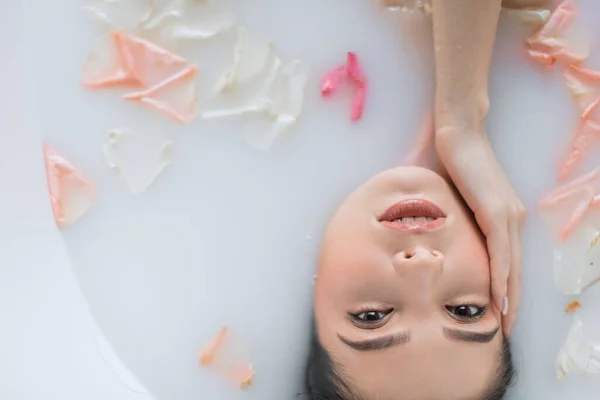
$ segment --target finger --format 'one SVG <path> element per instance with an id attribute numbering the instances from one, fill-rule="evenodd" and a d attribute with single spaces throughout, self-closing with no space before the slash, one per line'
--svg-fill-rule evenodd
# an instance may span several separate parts
<path id="1" fill-rule="evenodd" d="M 488 234 L 487 241 L 490 260 L 491 282 L 492 297 L 495 305 L 503 314 L 508 310 L 506 304 L 507 286 L 510 269 L 510 241 L 507 222 L 505 218 L 497 219 L 502 223 L 494 222 L 492 229 Z"/>
<path id="2" fill-rule="evenodd" d="M 510 273 L 508 279 L 508 291 L 509 307 L 508 314 L 502 318 L 504 336 L 509 338 L 517 318 L 517 314 L 520 303 L 521 295 L 522 276 L 521 239 L 521 223 L 518 221 L 512 221 L 509 226 L 510 244 L 510 250 L 511 254 L 510 259 L 511 263 L 510 268 Z"/>

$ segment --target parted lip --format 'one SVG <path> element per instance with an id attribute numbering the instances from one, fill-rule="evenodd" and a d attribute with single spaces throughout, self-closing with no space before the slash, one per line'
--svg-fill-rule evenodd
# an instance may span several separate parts
<path id="1" fill-rule="evenodd" d="M 423 199 L 405 199 L 395 204 L 386 210 L 378 219 L 381 224 L 392 229 L 402 231 L 429 231 L 444 226 L 446 215 L 438 206 L 431 202 Z"/>

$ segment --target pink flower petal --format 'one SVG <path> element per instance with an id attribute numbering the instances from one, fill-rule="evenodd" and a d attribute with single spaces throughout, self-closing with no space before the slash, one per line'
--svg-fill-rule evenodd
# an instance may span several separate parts
<path id="1" fill-rule="evenodd" d="M 196 115 L 196 92 L 195 77 L 198 70 L 196 66 L 190 66 L 157 84 L 154 86 L 142 91 L 125 94 L 123 98 L 127 100 L 135 100 L 150 105 L 166 116 L 182 123 L 189 123 Z"/>
<path id="2" fill-rule="evenodd" d="M 572 0 L 566 0 L 557 7 L 548 20 L 534 35 L 527 40 L 528 47 L 536 52 L 530 54 L 535 61 L 548 65 L 550 59 L 545 59 L 540 53 L 548 55 L 565 64 L 579 64 L 588 58 L 590 51 L 589 44 L 582 32 L 576 21 L 576 10 Z"/>
<path id="3" fill-rule="evenodd" d="M 326 96 L 332 94 L 348 75 L 346 66 L 342 65 L 335 68 L 329 71 L 325 74 L 321 80 L 321 92 L 323 96 Z"/>
<path id="4" fill-rule="evenodd" d="M 93 187 L 86 177 L 82 174 L 69 162 L 61 156 L 51 147 L 47 144 L 44 144 L 44 152 L 48 187 L 54 218 L 57 224 L 62 227 L 72 224 L 84 214 L 91 206 L 95 200 L 95 192 Z"/>
<path id="5" fill-rule="evenodd" d="M 363 84 L 356 87 L 354 94 L 352 103 L 351 116 L 351 121 L 356 121 L 360 120 L 363 114 L 364 109 L 365 105 L 366 93 L 366 84 Z"/>
<path id="6" fill-rule="evenodd" d="M 583 217 L 590 207 L 599 188 L 600 184 L 600 167 L 556 189 L 540 201 L 539 205 L 543 220 L 552 231 L 560 242 L 567 239 L 576 228 Z"/>
<path id="7" fill-rule="evenodd" d="M 576 134 L 573 143 L 571 151 L 564 164 L 559 170 L 558 179 L 560 181 L 570 174 L 580 163 L 583 157 L 589 150 L 591 140 L 596 137 L 600 137 L 600 124 L 591 120 L 584 120 L 579 130 Z"/>
<path id="8" fill-rule="evenodd" d="M 359 62 L 356 54 L 352 52 L 348 52 L 347 55 L 347 65 L 346 65 L 348 72 L 349 77 L 353 80 L 355 84 L 360 85 L 366 84 L 366 77 Z"/>

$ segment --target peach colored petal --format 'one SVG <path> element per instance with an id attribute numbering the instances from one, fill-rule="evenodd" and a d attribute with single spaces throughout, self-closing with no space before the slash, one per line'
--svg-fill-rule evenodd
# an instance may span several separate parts
<path id="1" fill-rule="evenodd" d="M 189 123 L 196 115 L 196 82 L 195 78 L 198 70 L 194 65 L 188 67 L 147 89 L 140 91 L 126 94 L 122 97 L 127 100 L 135 100 L 151 106 L 166 116 L 182 123 Z"/>
<path id="2" fill-rule="evenodd" d="M 591 140 L 596 137 L 600 137 L 600 123 L 590 120 L 584 120 L 578 132 L 576 133 L 570 154 L 568 155 L 567 159 L 559 170 L 558 175 L 558 180 L 561 181 L 573 171 L 580 163 L 583 157 L 589 150 Z"/>
<path id="3" fill-rule="evenodd" d="M 155 85 L 166 79 L 181 70 L 184 65 L 187 64 L 187 60 L 174 54 L 167 50 L 151 42 L 126 33 L 122 31 L 116 31 L 114 34 L 121 44 L 121 53 L 123 57 L 131 75 L 140 83 L 141 87 L 147 88 Z"/>
<path id="4" fill-rule="evenodd" d="M 163 48 L 143 39 L 128 34 L 120 30 L 113 32 L 99 43 L 97 48 L 89 55 L 84 68 L 83 86 L 94 89 L 125 85 L 140 88 L 147 88 L 157 84 L 181 70 L 187 61 Z M 107 62 L 107 66 L 102 65 Z"/>
<path id="5" fill-rule="evenodd" d="M 543 198 L 542 198 L 538 205 L 542 208 L 549 208 L 560 204 L 572 194 L 576 189 L 586 189 L 590 192 L 595 194 L 598 190 L 600 174 L 600 167 L 596 167 L 595 169 L 559 187 Z"/>
<path id="6" fill-rule="evenodd" d="M 226 337 L 230 328 L 224 326 L 218 333 L 216 337 L 202 350 L 200 354 L 199 359 L 201 365 L 205 366 L 209 365 L 213 363 L 215 358 L 220 350 Z"/>
<path id="7" fill-rule="evenodd" d="M 578 301 L 571 301 L 565 308 L 565 312 L 568 313 L 575 313 L 578 309 L 582 307 L 582 304 Z"/>
<path id="8" fill-rule="evenodd" d="M 589 57 L 590 50 L 589 45 L 576 20 L 577 13 L 574 5 L 571 0 L 566 0 L 557 7 L 548 20 L 534 35 L 527 40 L 529 48 L 546 54 L 565 64 L 579 64 Z M 539 62 L 542 60 L 538 57 L 533 59 Z M 540 56 L 537 52 L 533 56 Z"/>
<path id="9" fill-rule="evenodd" d="M 598 193 L 600 184 L 600 167 L 556 189 L 539 202 L 540 211 L 542 212 L 542 218 L 546 224 L 560 241 L 565 241 L 575 229 L 594 201 L 594 196 Z"/>
<path id="10" fill-rule="evenodd" d="M 122 50 L 119 46 L 118 37 L 112 34 L 108 34 L 101 37 L 96 43 L 84 63 L 82 85 L 91 89 L 95 89 L 126 85 L 134 86 L 138 83 L 130 73 L 127 65 L 122 55 Z"/>
<path id="11" fill-rule="evenodd" d="M 557 59 L 554 57 L 542 51 L 531 49 L 527 50 L 531 58 L 539 64 L 545 66 L 552 66 L 556 63 Z"/>
<path id="12" fill-rule="evenodd" d="M 209 366 L 241 389 L 246 389 L 251 385 L 255 374 L 252 367 L 248 361 L 244 349 L 239 340 L 235 339 L 231 331 L 228 327 L 224 327 L 219 332 L 215 338 L 201 351 L 199 361 L 202 366 Z"/>
<path id="13" fill-rule="evenodd" d="M 95 192 L 91 183 L 69 162 L 61 156 L 48 144 L 44 144 L 44 151 L 48 188 L 54 217 L 57 224 L 62 227 L 72 224 L 84 214 L 91 206 L 95 200 Z"/>
<path id="14" fill-rule="evenodd" d="M 233 382 L 238 385 L 242 390 L 246 389 L 253 384 L 253 381 L 255 373 L 252 368 L 252 366 L 248 364 L 233 370 L 230 377 Z"/>
<path id="15" fill-rule="evenodd" d="M 571 65 L 564 70 L 564 77 L 568 88 L 579 109 L 581 110 L 583 119 L 587 119 L 591 117 L 597 109 L 600 102 L 600 72 L 575 65 Z"/>

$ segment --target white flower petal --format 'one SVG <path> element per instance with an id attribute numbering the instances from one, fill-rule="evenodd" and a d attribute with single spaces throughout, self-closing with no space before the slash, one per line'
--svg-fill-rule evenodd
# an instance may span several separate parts
<path id="1" fill-rule="evenodd" d="M 600 344 L 600 336 L 597 331 L 593 331 L 587 327 L 580 319 L 575 319 L 567 338 L 564 343 L 559 353 L 557 360 L 557 378 L 560 380 L 564 379 L 568 373 L 575 372 L 596 376 L 600 375 L 600 354 L 599 350 Z"/>
<path id="2" fill-rule="evenodd" d="M 260 74 L 266 67 L 270 58 L 274 52 L 272 42 L 264 40 L 253 35 L 244 27 L 238 28 L 238 38 L 234 50 L 232 64 L 226 69 L 218 80 L 215 86 L 215 92 L 222 92 L 231 89 L 237 84 L 246 82 Z"/>
<path id="3" fill-rule="evenodd" d="M 110 28 L 119 28 L 127 30 L 133 30 L 149 18 L 154 8 L 154 4 L 153 0 L 85 0 L 84 9 L 89 13 L 98 21 Z"/>
<path id="4" fill-rule="evenodd" d="M 538 28 L 546 23 L 550 17 L 552 11 L 545 9 L 523 8 L 521 9 L 503 8 L 502 11 L 508 18 L 514 19 L 526 25 L 530 26 L 534 28 Z"/>
<path id="5" fill-rule="evenodd" d="M 155 12 L 144 26 L 144 29 L 151 30 L 158 30 L 163 38 L 167 40 L 205 40 L 217 35 L 233 27 L 234 23 L 234 17 L 229 11 L 224 9 L 210 1 L 206 0 L 173 0 L 162 9 Z"/>
<path id="6" fill-rule="evenodd" d="M 554 275 L 555 283 L 559 291 L 566 295 L 577 295 L 586 290 L 589 286 L 600 278 L 600 245 L 597 244 L 600 236 L 600 231 L 588 224 L 581 224 L 567 240 L 557 246 L 554 253 Z"/>
<path id="7" fill-rule="evenodd" d="M 132 193 L 137 194 L 143 192 L 150 186 L 161 171 L 171 163 L 171 150 L 172 142 L 148 136 L 135 134 L 127 129 L 115 129 L 110 131 L 108 140 L 104 147 L 104 153 L 109 167 L 115 170 L 118 174 L 126 183 Z"/>

